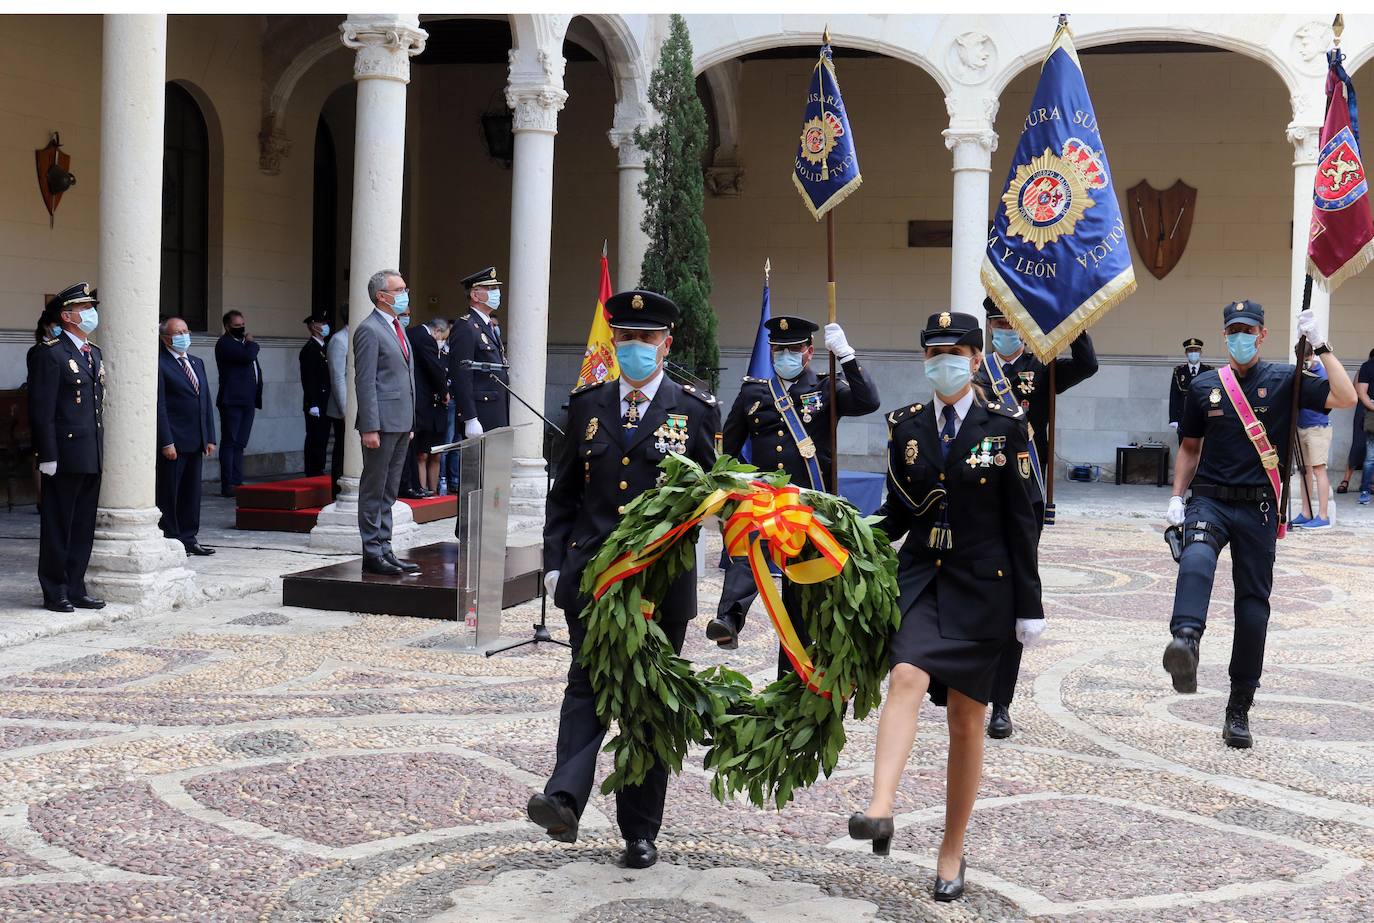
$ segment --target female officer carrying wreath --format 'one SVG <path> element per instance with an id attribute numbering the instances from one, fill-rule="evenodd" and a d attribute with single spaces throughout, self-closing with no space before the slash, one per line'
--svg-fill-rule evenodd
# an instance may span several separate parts
<path id="1" fill-rule="evenodd" d="M 1038 526 L 1024 412 L 987 399 L 973 388 L 971 378 L 981 363 L 982 333 L 973 315 L 945 312 L 931 316 L 921 336 L 926 374 L 936 391 L 930 405 L 914 404 L 888 414 L 890 434 L 886 496 L 879 525 L 893 541 L 908 536 L 897 557 L 902 622 L 891 642 L 890 688 L 879 719 L 872 798 L 865 812 L 850 816 L 850 837 L 872 840 L 874 853 L 887 855 L 893 833 L 893 800 L 912 748 L 920 705 L 927 691 L 935 705 L 948 706 L 949 749 L 945 830 L 938 857 L 934 899 L 951 902 L 964 892 L 964 836 L 979 787 L 983 756 L 983 721 L 1003 647 L 1014 639 L 1033 644 L 1044 626 L 1037 563 Z"/>

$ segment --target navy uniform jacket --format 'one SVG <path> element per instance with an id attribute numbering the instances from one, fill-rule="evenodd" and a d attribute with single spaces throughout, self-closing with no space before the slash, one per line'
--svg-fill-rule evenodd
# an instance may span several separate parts
<path id="1" fill-rule="evenodd" d="M 934 404 L 917 404 L 889 413 L 890 439 L 885 503 L 875 514 L 884 518 L 878 525 L 893 542 L 908 535 L 898 554 L 899 603 L 904 614 L 931 581 L 936 581 L 941 635 L 947 638 L 975 640 L 1011 639 L 1017 618 L 1043 618 L 1038 562 L 1040 519 L 1033 506 L 1038 493 L 1029 464 L 1026 424 L 1019 408 L 1006 408 L 995 402 L 981 402 L 976 396 L 946 458 L 942 459 Z M 932 497 L 927 511 L 917 512 L 933 491 L 943 487 L 953 548 L 930 548 L 929 531 L 942 519 L 941 500 Z M 985 445 L 989 456 L 968 464 L 975 448 L 980 456 Z"/>
<path id="2" fill-rule="evenodd" d="M 226 334 L 218 338 L 214 349 L 218 372 L 218 388 L 216 402 L 217 406 L 249 407 L 262 408 L 262 372 L 257 358 L 260 348 L 258 343 L 237 339 Z"/>
<path id="3" fill-rule="evenodd" d="M 1181 422 L 1183 415 L 1187 394 L 1196 375 L 1214 369 L 1211 365 L 1204 363 L 1199 364 L 1197 373 L 1193 372 L 1190 365 L 1184 364 L 1174 367 L 1169 394 L 1168 421 L 1172 423 Z"/>
<path id="4" fill-rule="evenodd" d="M 699 389 L 678 385 L 665 375 L 628 441 L 622 423 L 619 380 L 614 379 L 574 390 L 570 398 L 566 437 L 555 467 L 555 478 L 546 502 L 543 556 L 545 571 L 561 571 L 554 602 L 571 617 L 586 602 L 578 593 L 583 570 L 619 522 L 623 508 L 656 483 L 661 459 L 678 444 L 685 455 L 709 470 L 716 458 L 714 441 L 719 429 L 719 404 L 713 396 Z M 659 607 L 662 621 L 690 621 L 696 614 L 696 575 L 691 569 L 670 587 Z M 685 423 L 685 439 L 665 438 L 672 427 L 670 417 Z"/>
<path id="5" fill-rule="evenodd" d="M 1182 438 L 1202 438 L 1201 455 L 1193 483 L 1245 487 L 1270 486 L 1259 457 L 1222 386 L 1218 370 L 1213 370 L 1197 375 L 1190 388 L 1178 432 Z M 1262 423 L 1280 459 L 1288 459 L 1294 366 L 1260 361 L 1238 380 L 1258 420 Z M 1329 381 L 1305 370 L 1301 377 L 1300 408 L 1323 410 L 1329 394 Z"/>
<path id="6" fill-rule="evenodd" d="M 440 357 L 438 343 L 425 325 L 407 327 L 407 337 L 414 355 L 415 377 L 415 412 L 417 429 L 442 436 L 447 424 L 447 416 L 444 398 L 447 391 L 447 371 Z M 428 452 L 429 446 L 424 446 L 422 450 Z"/>
<path id="7" fill-rule="evenodd" d="M 457 411 L 463 421 L 477 419 L 485 431 L 509 424 L 509 393 L 497 381 L 509 383 L 508 370 L 503 368 L 496 371 L 477 371 L 461 366 L 464 361 L 483 363 L 504 364 L 506 360 L 503 345 L 499 336 L 477 310 L 470 308 L 468 315 L 455 323 L 450 334 L 448 375 L 452 397 L 457 401 Z"/>
<path id="8" fill-rule="evenodd" d="M 330 377 L 325 345 L 311 337 L 303 346 L 299 354 L 300 377 L 302 388 L 302 410 L 307 413 L 311 407 L 317 407 L 323 416 L 328 408 L 330 389 Z"/>
<path id="9" fill-rule="evenodd" d="M 1031 427 L 1032 435 L 1042 466 L 1050 466 L 1053 460 L 1048 458 L 1049 388 L 1049 367 L 1036 358 L 1028 349 L 1024 349 L 1014 362 L 1002 364 L 1013 397 L 1018 401 Z M 1099 365 L 1090 336 L 1084 332 L 1072 341 L 1069 356 L 1061 356 L 1055 360 L 1055 393 L 1060 394 L 1098 372 Z M 986 366 L 993 358 L 989 355 L 975 378 L 987 394 L 994 394 Z"/>
<path id="10" fill-rule="evenodd" d="M 103 423 L 104 373 L 100 349 L 92 344 L 93 372 L 82 352 L 65 332 L 40 344 L 32 359 L 28 394 L 30 423 L 34 449 L 39 463 L 56 461 L 58 474 L 94 474 L 103 471 Z"/>
<path id="11" fill-rule="evenodd" d="M 783 470 L 791 475 L 792 483 L 804 487 L 833 491 L 834 485 L 810 485 L 806 465 L 777 408 L 767 379 L 746 377 L 724 425 L 721 451 L 738 458 L 747 438 L 751 448 L 753 464 L 764 470 Z M 816 459 L 824 478 L 829 479 L 831 463 L 829 374 L 815 374 L 810 363 L 787 389 L 798 416 L 817 449 Z M 840 417 L 864 415 L 879 410 L 880 400 L 876 386 L 859 365 L 857 359 L 853 358 L 844 363 L 835 388 Z"/>
<path id="12" fill-rule="evenodd" d="M 206 446 L 217 442 L 213 409 L 210 399 L 210 390 L 203 360 L 193 355 L 187 357 L 199 382 L 199 393 L 197 393 L 179 362 L 165 347 L 160 346 L 158 359 L 157 444 L 159 449 L 172 444 L 179 453 L 203 452 Z"/>

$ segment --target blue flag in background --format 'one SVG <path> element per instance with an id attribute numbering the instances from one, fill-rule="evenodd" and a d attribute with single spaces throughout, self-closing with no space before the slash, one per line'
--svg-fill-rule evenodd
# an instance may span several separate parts
<path id="1" fill-rule="evenodd" d="M 1136 289 L 1127 231 L 1123 222 L 1093 107 L 1067 25 L 1060 25 L 1052 41 L 1015 154 L 1005 190 L 998 207 L 981 270 L 982 284 L 1035 354 L 1047 363 L 1073 339 Z"/>
<path id="2" fill-rule="evenodd" d="M 794 181 L 812 215 L 818 220 L 862 183 L 854 139 L 836 76 L 827 32 L 809 84 L 799 145 L 794 164 Z"/>
<path id="3" fill-rule="evenodd" d="M 768 379 L 774 375 L 771 360 L 771 351 L 768 339 L 768 332 L 765 325 L 771 316 L 769 282 L 766 270 L 760 318 L 746 376 L 761 379 Z M 741 449 L 742 461 L 752 462 L 751 440 L 745 440 Z"/>

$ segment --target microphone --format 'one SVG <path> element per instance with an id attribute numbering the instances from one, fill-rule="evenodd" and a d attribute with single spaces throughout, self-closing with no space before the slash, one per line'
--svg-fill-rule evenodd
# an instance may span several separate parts
<path id="1" fill-rule="evenodd" d="M 505 363 L 497 363 L 479 362 L 471 360 L 461 360 L 458 364 L 460 368 L 478 371 L 494 372 L 509 369 L 509 365 Z"/>

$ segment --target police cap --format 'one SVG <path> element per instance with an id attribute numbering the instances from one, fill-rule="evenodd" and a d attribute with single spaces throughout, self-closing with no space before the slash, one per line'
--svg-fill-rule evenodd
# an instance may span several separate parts
<path id="1" fill-rule="evenodd" d="M 326 314 L 320 313 L 312 313 L 312 314 L 304 318 L 302 322 L 307 325 L 313 323 L 327 324 L 329 320 Z"/>
<path id="2" fill-rule="evenodd" d="M 983 335 L 976 318 L 970 314 L 954 312 L 942 312 L 930 315 L 925 328 L 921 334 L 921 347 L 960 345 L 971 345 L 981 349 L 983 341 Z"/>
<path id="3" fill-rule="evenodd" d="M 771 346 L 780 346 L 810 344 L 812 336 L 820 327 L 810 320 L 793 316 L 776 316 L 764 323 L 768 331 L 768 340 Z"/>
<path id="4" fill-rule="evenodd" d="M 1263 306 L 1248 299 L 1227 304 L 1223 310 L 1223 328 L 1237 322 L 1264 326 L 1264 311 Z"/>
<path id="5" fill-rule="evenodd" d="M 1202 349 L 1204 345 L 1203 341 L 1200 339 L 1195 337 L 1191 337 L 1183 341 L 1182 345 L 1185 350 L 1196 349 Z"/>
<path id="6" fill-rule="evenodd" d="M 79 282 L 64 289 L 54 297 L 61 311 L 75 305 L 88 304 L 95 305 L 99 303 L 95 293 L 86 282 Z"/>
<path id="7" fill-rule="evenodd" d="M 610 316 L 610 326 L 619 328 L 652 330 L 669 329 L 677 322 L 680 312 L 678 307 L 671 299 L 653 292 L 638 290 L 630 290 L 613 295 L 605 302 L 605 307 Z"/>
<path id="8" fill-rule="evenodd" d="M 503 284 L 498 280 L 495 266 L 490 266 L 459 280 L 466 290 L 470 290 L 475 287 L 486 286 L 499 286 Z"/>
<path id="9" fill-rule="evenodd" d="M 1000 307 L 989 297 L 985 297 L 983 301 L 983 307 L 989 320 L 992 319 L 1004 318 L 1004 313 Z"/>

